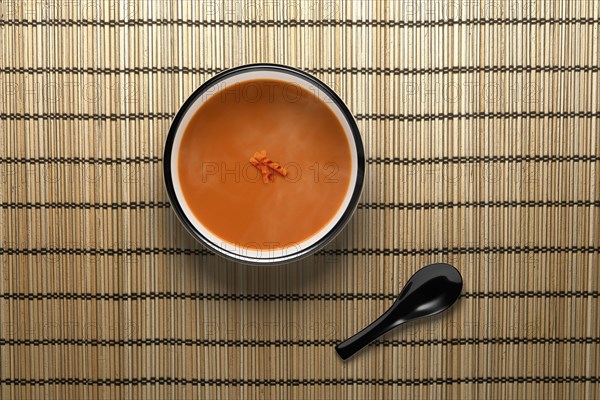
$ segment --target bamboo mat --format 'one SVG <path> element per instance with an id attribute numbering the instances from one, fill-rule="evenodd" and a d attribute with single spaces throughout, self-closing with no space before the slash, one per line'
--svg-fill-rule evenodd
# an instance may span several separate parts
<path id="1" fill-rule="evenodd" d="M 598 316 L 600 251 L 599 2 L 534 0 L 363 2 L 311 1 L 203 2 L 1 1 L 0 6 L 0 399 L 363 398 L 485 398 L 600 399 L 600 325 Z M 358 120 L 368 157 L 367 176 L 359 208 L 346 230 L 327 249 L 297 264 L 273 268 L 241 267 L 210 254 L 188 236 L 171 211 L 162 182 L 161 161 L 163 145 L 173 114 L 192 91 L 216 73 L 233 66 L 256 62 L 276 62 L 300 68 L 324 80 L 344 99 Z M 338 359 L 332 347 L 373 320 L 389 306 L 405 282 L 419 267 L 432 262 L 452 262 L 465 276 L 464 295 L 449 313 L 393 331 L 345 364 Z"/>

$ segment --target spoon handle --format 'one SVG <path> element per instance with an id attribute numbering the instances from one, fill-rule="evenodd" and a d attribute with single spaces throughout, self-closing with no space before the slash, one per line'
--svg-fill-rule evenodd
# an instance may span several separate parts
<path id="1" fill-rule="evenodd" d="M 392 317 L 395 304 L 376 320 L 362 330 L 343 342 L 337 345 L 335 348 L 339 356 L 344 360 L 346 360 L 383 334 L 404 322 Z"/>

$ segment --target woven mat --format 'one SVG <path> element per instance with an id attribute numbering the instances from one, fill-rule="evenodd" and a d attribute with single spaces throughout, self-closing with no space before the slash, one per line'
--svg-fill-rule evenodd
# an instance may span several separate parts
<path id="1" fill-rule="evenodd" d="M 318 1 L 198 2 L 25 1 L 1 1 L 0 37 L 0 399 L 231 398 L 591 398 L 600 398 L 599 240 L 600 214 L 599 44 L 600 4 L 592 1 L 494 1 L 322 2 Z M 338 92 L 358 119 L 368 158 L 366 185 L 359 208 L 346 230 L 325 250 L 297 264 L 272 268 L 243 267 L 206 253 L 183 229 L 168 204 L 161 173 L 162 148 L 172 117 L 187 96 L 204 81 L 224 69 L 252 62 L 274 62 L 298 67 L 319 77 Z M 451 262 L 465 278 L 463 297 L 449 313 L 396 329 L 344 364 L 332 347 L 383 313 L 415 270 L 430 262 Z"/>

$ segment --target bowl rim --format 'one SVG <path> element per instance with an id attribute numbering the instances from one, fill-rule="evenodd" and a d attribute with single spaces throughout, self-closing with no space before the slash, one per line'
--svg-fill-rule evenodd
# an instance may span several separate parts
<path id="1" fill-rule="evenodd" d="M 163 159 L 163 180 L 171 206 L 179 220 L 189 233 L 199 242 L 220 256 L 235 262 L 251 265 L 275 265 L 291 263 L 313 254 L 331 241 L 340 233 L 350 220 L 357 206 L 364 185 L 365 167 L 365 160 L 364 147 L 358 126 L 354 117 L 340 97 L 327 85 L 317 78 L 301 70 L 286 65 L 270 63 L 257 63 L 243 65 L 225 70 L 219 73 L 203 83 L 190 95 L 179 109 L 172 121 L 165 141 Z M 200 96 L 219 82 L 231 76 L 245 73 L 250 71 L 275 71 L 290 74 L 305 80 L 314 85 L 328 96 L 346 119 L 349 126 L 353 141 L 357 156 L 357 175 L 349 202 L 346 209 L 335 224 L 321 239 L 309 246 L 293 253 L 277 257 L 259 257 L 245 256 L 220 247 L 207 238 L 195 228 L 183 210 L 174 188 L 171 165 L 173 148 L 177 131 L 182 120 L 188 111 Z"/>

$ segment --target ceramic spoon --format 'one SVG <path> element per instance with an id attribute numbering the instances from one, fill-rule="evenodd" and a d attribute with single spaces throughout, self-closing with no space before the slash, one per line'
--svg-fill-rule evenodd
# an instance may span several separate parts
<path id="1" fill-rule="evenodd" d="M 430 316 L 441 312 L 449 308 L 459 297 L 462 287 L 462 278 L 458 270 L 449 264 L 432 264 L 422 268 L 411 277 L 394 303 L 382 316 L 358 333 L 336 346 L 336 350 L 341 359 L 346 360 L 380 336 L 399 325 L 418 318 Z"/>

